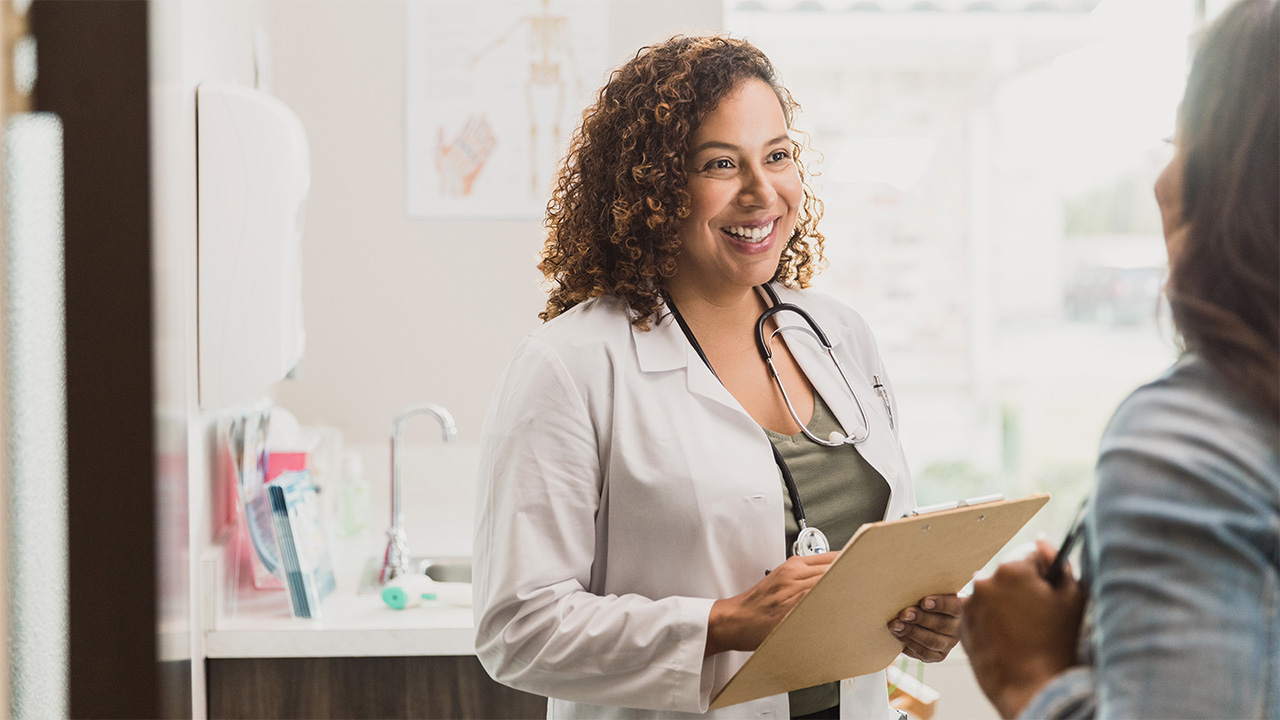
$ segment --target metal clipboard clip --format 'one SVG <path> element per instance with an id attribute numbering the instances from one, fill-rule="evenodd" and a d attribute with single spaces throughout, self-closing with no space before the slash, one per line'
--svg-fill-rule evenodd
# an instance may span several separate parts
<path id="1" fill-rule="evenodd" d="M 994 494 L 981 496 L 950 502 L 918 507 L 902 517 L 917 516 L 942 511 L 955 509 L 1004 500 L 1003 493 Z"/>

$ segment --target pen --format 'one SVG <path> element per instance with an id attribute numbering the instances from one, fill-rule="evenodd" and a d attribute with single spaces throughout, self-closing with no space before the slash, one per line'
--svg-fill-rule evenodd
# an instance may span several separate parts
<path id="1" fill-rule="evenodd" d="M 1045 578 L 1052 586 L 1057 587 L 1061 582 L 1067 559 L 1083 532 L 1085 515 L 1088 502 L 1088 496 L 1086 496 L 1077 513 L 1071 528 L 1064 539 L 1052 564 L 1046 573 Z"/>
<path id="2" fill-rule="evenodd" d="M 888 420 L 891 429 L 895 429 L 893 415 L 890 398 L 886 389 L 882 383 L 878 375 L 873 375 L 874 384 L 872 389 L 880 396 L 885 407 Z"/>

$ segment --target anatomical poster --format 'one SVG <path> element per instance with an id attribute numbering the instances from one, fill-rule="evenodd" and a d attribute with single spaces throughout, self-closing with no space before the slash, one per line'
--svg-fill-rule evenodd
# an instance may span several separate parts
<path id="1" fill-rule="evenodd" d="M 406 132 L 407 211 L 412 219 L 531 219 L 543 217 L 554 177 L 572 132 L 607 76 L 609 20 L 608 0 L 411 0 L 407 3 Z"/>

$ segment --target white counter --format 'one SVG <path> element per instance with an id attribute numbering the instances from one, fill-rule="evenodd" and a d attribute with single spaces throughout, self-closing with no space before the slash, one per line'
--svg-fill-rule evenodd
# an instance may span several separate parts
<path id="1" fill-rule="evenodd" d="M 285 589 L 257 590 L 247 578 L 235 579 L 234 540 L 229 538 L 209 549 L 202 559 L 203 587 L 217 589 L 205 596 L 204 617 L 206 656 L 210 658 L 360 657 L 474 655 L 472 608 L 425 602 L 419 606 L 396 611 L 383 603 L 378 593 L 356 594 L 360 573 L 367 558 L 381 557 L 388 515 L 388 462 L 385 445 L 353 448 L 364 456 L 373 499 L 369 531 L 357 538 L 334 538 L 336 589 L 321 605 L 321 619 L 293 618 Z M 474 449 L 463 447 L 429 453 L 411 449 L 403 459 L 406 482 L 402 490 L 410 548 L 413 555 L 430 554 L 438 557 L 469 555 L 474 478 Z"/>
<path id="2" fill-rule="evenodd" d="M 372 657 L 474 654 L 471 608 L 447 607 L 420 607 L 398 611 L 385 607 L 376 595 L 364 596 L 338 594 L 326 600 L 323 619 L 300 619 L 291 617 L 286 604 L 281 611 L 244 614 L 220 620 L 216 629 L 206 632 L 206 656 L 212 658 L 349 657 Z M 283 591 L 263 591 L 281 595 Z M 280 603 L 272 603 L 273 608 L 281 607 Z"/>
<path id="3" fill-rule="evenodd" d="M 321 605 L 322 617 L 318 619 L 293 618 L 287 593 L 282 589 L 254 589 L 249 580 L 242 581 L 238 590 L 229 585 L 231 573 L 225 571 L 233 556 L 224 546 L 221 557 L 206 557 L 206 572 L 222 577 L 223 594 L 207 609 L 206 656 L 212 658 L 353 657 L 371 657 L 474 654 L 472 608 L 428 602 L 398 611 L 385 605 L 378 593 L 356 594 L 362 553 L 336 558 L 337 588 Z"/>

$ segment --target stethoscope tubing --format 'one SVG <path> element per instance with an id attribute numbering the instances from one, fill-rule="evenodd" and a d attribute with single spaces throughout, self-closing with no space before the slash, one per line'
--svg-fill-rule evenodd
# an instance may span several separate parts
<path id="1" fill-rule="evenodd" d="M 793 304 L 781 302 L 773 288 L 766 284 L 764 288 L 772 303 L 759 317 L 756 324 L 757 347 L 782 395 L 790 415 L 806 437 L 817 444 L 828 447 L 838 447 L 845 444 L 858 444 L 870 437 L 870 427 L 865 410 L 844 369 L 825 334 L 810 315 L 803 309 Z M 861 437 L 848 436 L 840 441 L 823 440 L 815 436 L 800 419 L 782 382 L 772 358 L 771 341 L 785 328 L 807 332 L 816 339 L 832 360 L 859 410 L 864 430 Z M 769 442 L 776 465 L 779 469 L 792 504 L 792 512 L 800 532 L 793 547 L 793 554 L 807 555 L 830 551 L 827 540 L 820 530 L 808 526 L 796 483 L 785 461 L 776 446 Z M 716 379 L 721 380 L 671 298 L 663 293 L 666 304 L 689 343 Z M 780 326 L 766 337 L 765 326 L 769 319 L 788 311 L 798 313 L 806 322 L 807 326 Z M 887 410 L 889 406 L 886 394 L 882 394 Z M 877 387 L 882 387 L 876 377 Z"/>
<path id="2" fill-rule="evenodd" d="M 803 434 L 813 442 L 826 447 L 838 447 L 844 444 L 858 444 L 867 440 L 870 434 L 870 426 L 864 409 L 832 347 L 807 313 L 797 306 L 783 303 L 775 306 L 768 311 L 771 317 L 778 313 L 770 311 L 796 311 L 811 324 L 811 329 L 800 326 L 780 326 L 765 338 L 762 328 L 763 322 L 757 324 L 757 341 L 761 349 L 761 353 L 775 381 L 790 415 Z M 838 441 L 824 440 L 813 434 L 800 419 L 781 380 L 772 358 L 771 345 L 772 339 L 782 333 L 785 328 L 810 333 L 819 342 L 834 364 L 855 402 L 861 417 L 863 432 L 861 436 L 849 435 Z"/>
<path id="3" fill-rule="evenodd" d="M 763 312 L 756 322 L 756 340 L 758 349 L 767 365 L 782 395 L 786 406 L 794 421 L 808 439 L 824 447 L 836 447 L 848 443 L 857 445 L 869 439 L 871 429 L 865 410 L 842 365 L 834 352 L 832 344 L 812 316 L 802 308 L 794 304 L 782 302 L 772 287 L 766 283 L 764 287 L 773 305 Z M 787 329 L 806 332 L 814 337 L 833 362 L 859 411 L 863 430 L 861 438 L 851 434 L 838 441 L 821 439 L 812 433 L 800 419 L 782 382 L 772 358 L 771 341 Z M 804 320 L 808 327 L 780 325 L 766 337 L 766 322 L 783 312 L 794 312 Z"/>

